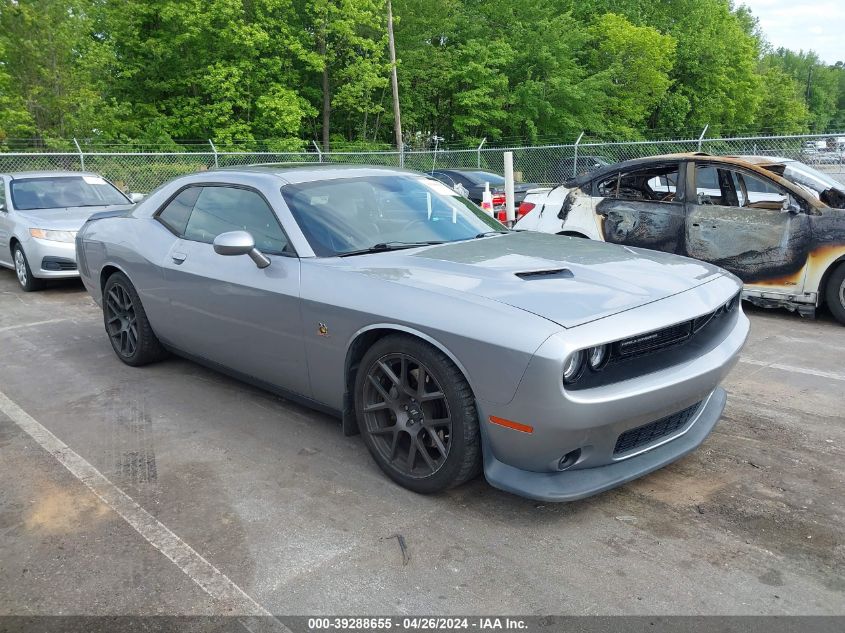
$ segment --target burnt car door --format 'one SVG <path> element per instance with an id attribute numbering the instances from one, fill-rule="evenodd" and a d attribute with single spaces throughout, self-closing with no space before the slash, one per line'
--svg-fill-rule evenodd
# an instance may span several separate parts
<path id="1" fill-rule="evenodd" d="M 688 196 L 686 228 L 686 255 L 716 264 L 739 276 L 749 289 L 756 289 L 763 293 L 794 295 L 802 293 L 811 236 L 809 217 L 803 202 L 776 182 L 742 167 L 701 161 L 688 170 L 688 189 L 696 194 Z"/>
<path id="2" fill-rule="evenodd" d="M 305 363 L 305 353 L 302 335 L 299 292 L 300 265 L 275 214 L 264 196 L 251 187 L 218 183 L 191 186 L 180 194 L 193 193 L 187 218 L 180 208 L 176 239 L 164 262 L 164 277 L 170 301 L 170 322 L 168 326 L 172 343 L 186 352 L 256 379 L 307 396 L 310 390 Z M 246 255 L 224 256 L 214 252 L 213 241 L 218 235 L 230 231 L 247 231 L 253 236 L 256 248 L 270 258 L 270 265 L 261 269 Z M 159 215 L 158 221 L 167 222 L 168 204 Z"/>
<path id="3" fill-rule="evenodd" d="M 685 182 L 682 162 L 655 162 L 645 167 L 639 166 L 635 168 L 603 176 L 593 182 L 594 207 L 600 232 L 606 242 L 642 247 L 672 253 L 682 252 L 683 246 L 685 208 L 684 204 Z"/>

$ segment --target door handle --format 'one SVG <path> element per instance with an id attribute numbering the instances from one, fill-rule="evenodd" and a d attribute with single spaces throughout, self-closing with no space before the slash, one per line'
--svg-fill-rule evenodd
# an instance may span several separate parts
<path id="1" fill-rule="evenodd" d="M 185 260 L 188 254 L 179 252 L 174 252 L 171 256 L 173 261 L 177 264 L 182 264 Z"/>

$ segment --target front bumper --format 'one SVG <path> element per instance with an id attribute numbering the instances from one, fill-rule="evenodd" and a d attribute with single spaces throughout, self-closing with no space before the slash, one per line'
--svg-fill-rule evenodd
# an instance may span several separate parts
<path id="1" fill-rule="evenodd" d="M 70 278 L 79 277 L 76 260 L 75 242 L 70 243 L 39 239 L 30 237 L 22 243 L 23 248 L 33 275 L 38 278 Z"/>
<path id="2" fill-rule="evenodd" d="M 684 455 L 700 444 L 716 423 L 725 405 L 725 392 L 718 386 L 737 361 L 749 331 L 749 321 L 739 307 L 724 317 L 717 328 L 702 333 L 677 348 L 604 369 L 609 382 L 577 390 L 562 387 L 562 360 L 573 350 L 654 330 L 656 324 L 666 324 L 666 314 L 676 315 L 678 322 L 704 314 L 736 294 L 740 287 L 737 282 L 725 277 L 687 293 L 553 335 L 535 352 L 510 403 L 504 404 L 477 401 L 481 417 L 485 476 L 493 486 L 535 499 L 565 501 L 598 493 L 656 469 Z M 501 425 L 501 419 L 523 425 L 523 431 Z M 631 445 L 622 440 L 632 435 L 636 438 Z M 497 425 L 490 420 L 490 415 L 500 419 Z"/>
<path id="3" fill-rule="evenodd" d="M 536 500 L 554 502 L 568 502 L 594 495 L 640 477 L 675 461 L 694 450 L 701 444 L 718 422 L 726 403 L 726 392 L 721 388 L 717 388 L 708 397 L 694 420 L 686 432 L 672 440 L 631 458 L 599 467 L 559 472 L 535 472 L 512 467 L 500 461 L 489 451 L 485 454 L 484 465 L 485 476 L 489 483 L 499 489 Z"/>

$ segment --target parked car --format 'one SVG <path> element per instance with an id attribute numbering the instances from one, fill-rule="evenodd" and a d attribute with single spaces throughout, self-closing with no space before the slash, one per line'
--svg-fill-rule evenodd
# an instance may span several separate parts
<path id="1" fill-rule="evenodd" d="M 586 155 L 587 156 L 581 156 L 562 159 L 555 165 L 551 171 L 548 182 L 559 183 L 570 179 L 577 176 L 589 173 L 614 162 L 606 157 Z"/>
<path id="2" fill-rule="evenodd" d="M 501 221 L 505 221 L 505 180 L 503 176 L 492 172 L 478 169 L 440 169 L 431 171 L 431 175 L 451 188 L 464 192 L 466 197 L 477 204 L 481 204 L 486 182 L 488 183 L 492 194 L 492 200 L 496 217 Z M 515 183 L 514 188 L 515 210 L 520 205 L 528 191 L 539 186 L 535 183 Z"/>
<path id="3" fill-rule="evenodd" d="M 845 211 L 828 206 L 805 188 L 761 166 L 740 159 L 699 154 L 673 154 L 623 162 L 580 177 L 555 188 L 539 189 L 529 193 L 523 204 L 523 216 L 515 228 L 595 239 L 689 256 L 718 265 L 740 277 L 744 283 L 743 298 L 763 307 L 785 307 L 811 317 L 817 307 L 826 302 L 834 316 L 845 325 Z"/>
<path id="4" fill-rule="evenodd" d="M 23 291 L 38 290 L 46 279 L 78 277 L 74 243 L 76 232 L 91 214 L 98 211 L 128 208 L 134 202 L 98 174 L 85 172 L 35 171 L 0 174 L 0 266 L 14 269 Z"/>
<path id="5" fill-rule="evenodd" d="M 796 160 L 782 157 L 742 155 L 737 158 L 753 163 L 800 186 L 828 206 L 841 209 L 845 208 L 845 183 L 836 180 L 828 174 Z"/>
<path id="6" fill-rule="evenodd" d="M 408 170 L 339 166 L 216 170 L 179 178 L 160 188 L 128 212 L 96 214 L 83 226 L 76 239 L 82 281 L 103 310 L 106 333 L 119 360 L 141 366 L 175 352 L 341 417 L 346 434 L 360 432 L 377 465 L 392 479 L 415 492 L 431 493 L 468 480 L 482 469 L 493 486 L 536 499 L 571 500 L 608 489 L 661 467 L 699 446 L 717 422 L 726 401 L 719 384 L 736 360 L 750 326 L 739 305 L 740 280 L 715 266 L 667 254 L 526 232 L 510 231 L 438 181 Z"/>

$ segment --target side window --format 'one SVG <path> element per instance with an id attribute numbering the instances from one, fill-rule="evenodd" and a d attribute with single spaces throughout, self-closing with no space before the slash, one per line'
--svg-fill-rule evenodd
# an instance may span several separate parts
<path id="1" fill-rule="evenodd" d="M 739 206 L 751 208 L 773 209 L 778 210 L 782 209 L 788 198 L 788 194 L 773 183 L 768 182 L 762 178 L 752 174 L 738 171 L 732 172 L 738 196 Z"/>
<path id="2" fill-rule="evenodd" d="M 721 205 L 725 204 L 719 178 L 718 170 L 712 166 L 704 165 L 697 165 L 695 173 L 696 189 L 696 198 L 695 202 L 700 205 Z"/>
<path id="3" fill-rule="evenodd" d="M 185 239 L 212 244 L 215 237 L 222 233 L 239 230 L 247 231 L 253 236 L 257 249 L 272 254 L 281 254 L 287 245 L 287 240 L 272 210 L 260 195 L 250 190 L 223 186 L 205 186 L 198 196 L 184 233 Z"/>
<path id="4" fill-rule="evenodd" d="M 601 180 L 597 186 L 597 192 L 600 197 L 634 201 L 671 203 L 680 201 L 682 188 L 679 184 L 679 169 L 677 165 L 663 165 L 624 173 L 618 173 Z"/>
<path id="5" fill-rule="evenodd" d="M 157 218 L 174 233 L 180 236 L 184 234 L 188 219 L 202 188 L 198 187 L 189 187 L 181 192 L 167 204 L 167 206 L 158 213 Z"/>
<path id="6" fill-rule="evenodd" d="M 4 179 L 0 178 L 0 212 L 7 211 L 5 189 L 5 183 Z"/>
<path id="7" fill-rule="evenodd" d="M 789 198 L 789 194 L 773 183 L 767 181 L 763 178 L 740 170 L 701 165 L 696 168 L 696 195 L 698 204 L 736 207 L 780 210 Z"/>

